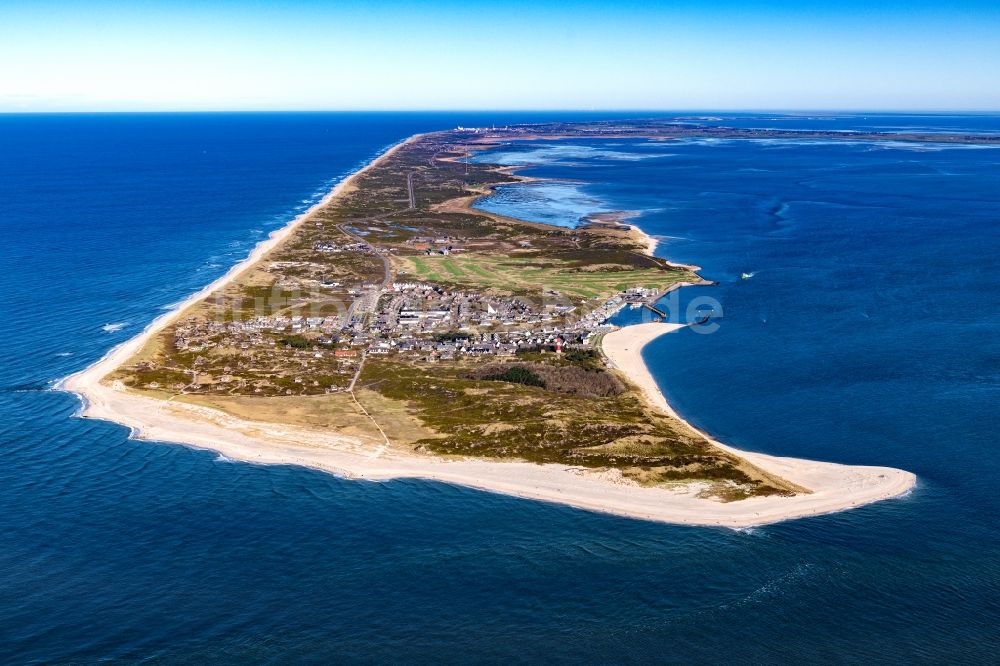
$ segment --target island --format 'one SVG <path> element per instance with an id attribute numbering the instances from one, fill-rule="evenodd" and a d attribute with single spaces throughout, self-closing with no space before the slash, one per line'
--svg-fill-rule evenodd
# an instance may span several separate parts
<path id="1" fill-rule="evenodd" d="M 642 361 L 642 348 L 656 337 L 700 322 L 668 322 L 656 304 L 669 290 L 706 283 L 695 268 L 653 256 L 654 242 L 622 214 L 600 214 L 571 229 L 493 215 L 472 206 L 499 185 L 527 181 L 513 169 L 471 158 L 506 142 L 575 138 L 780 138 L 831 134 L 838 140 L 979 141 L 978 137 L 744 130 L 638 120 L 632 123 L 558 123 L 497 128 L 463 128 L 414 136 L 389 149 L 340 184 L 323 201 L 260 244 L 247 259 L 87 369 L 64 380 L 61 387 L 82 396 L 81 415 L 125 424 L 138 437 L 211 449 L 235 460 L 308 466 L 355 479 L 423 478 L 626 516 L 675 523 L 740 527 L 847 509 L 907 493 L 916 478 L 903 470 L 793 459 L 735 450 L 691 426 L 670 408 Z M 653 321 L 619 329 L 607 320 L 624 307 L 645 308 Z"/>

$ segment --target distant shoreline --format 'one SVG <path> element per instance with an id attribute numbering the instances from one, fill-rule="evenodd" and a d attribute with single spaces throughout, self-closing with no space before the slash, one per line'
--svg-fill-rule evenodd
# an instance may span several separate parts
<path id="1" fill-rule="evenodd" d="M 356 177 L 423 135 L 417 134 L 393 146 L 336 185 L 321 201 L 272 234 L 225 274 L 152 321 L 140 334 L 117 346 L 92 365 L 61 380 L 55 388 L 77 394 L 83 403 L 78 416 L 112 421 L 130 427 L 132 438 L 172 442 L 217 451 L 231 459 L 261 463 L 302 465 L 357 479 L 423 478 L 641 519 L 672 523 L 741 527 L 842 510 L 905 493 L 916 482 L 913 474 L 888 468 L 846 466 L 744 452 L 713 442 L 723 450 L 813 491 L 791 497 L 758 497 L 725 503 L 699 498 L 697 488 L 677 489 L 642 487 L 597 471 L 556 465 L 474 459 L 452 460 L 395 451 L 375 450 L 348 436 L 271 423 L 249 422 L 210 408 L 148 397 L 102 381 L 143 347 L 147 341 L 184 314 L 189 307 L 237 278 L 277 246 L 314 213 L 351 187 Z M 602 346 L 609 359 L 642 390 L 650 404 L 679 419 L 661 395 L 642 360 L 641 351 L 647 342 L 679 327 L 671 324 L 642 324 L 606 334 Z M 656 243 L 638 227 L 631 225 L 651 255 Z M 472 197 L 463 204 L 468 207 L 477 197 Z"/>

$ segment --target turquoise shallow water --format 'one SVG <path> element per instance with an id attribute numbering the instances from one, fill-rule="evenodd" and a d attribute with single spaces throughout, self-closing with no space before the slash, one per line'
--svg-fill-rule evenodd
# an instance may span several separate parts
<path id="1" fill-rule="evenodd" d="M 74 419 L 75 398 L 46 388 L 129 337 L 164 308 L 218 276 L 257 241 L 385 146 L 419 130 L 530 119 L 500 115 L 243 115 L 0 117 L 0 256 L 7 364 L 0 367 L 0 659 L 7 662 L 490 661 L 874 662 L 989 662 L 1000 646 L 1000 529 L 996 527 L 998 365 L 997 200 L 1000 151 L 781 143 L 535 146 L 508 150 L 536 173 L 561 179 L 546 189 L 503 191 L 488 205 L 565 225 L 594 210 L 637 210 L 642 228 L 667 237 L 659 251 L 674 259 L 699 263 L 720 286 L 682 292 L 682 300 L 710 294 L 726 310 L 718 333 L 667 335 L 649 348 L 647 358 L 670 399 L 691 420 L 735 445 L 769 452 L 904 467 L 921 476 L 910 497 L 845 513 L 743 531 L 675 527 L 626 520 L 428 482 L 361 483 L 301 469 L 234 464 L 212 453 L 129 439 L 121 426 Z M 1000 129 L 995 117 L 941 120 L 942 125 Z M 864 125 L 868 118 L 794 121 Z M 879 117 L 877 122 L 906 126 L 916 119 Z"/>

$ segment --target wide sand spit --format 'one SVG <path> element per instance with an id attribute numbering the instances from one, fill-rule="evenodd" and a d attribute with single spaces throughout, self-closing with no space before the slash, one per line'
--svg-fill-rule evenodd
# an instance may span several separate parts
<path id="1" fill-rule="evenodd" d="M 844 510 L 907 493 L 916 482 L 913 473 L 886 467 L 853 466 L 768 455 L 737 450 L 715 441 L 717 446 L 761 468 L 812 491 L 790 497 L 761 497 L 726 503 L 699 496 L 705 486 L 694 484 L 674 488 L 638 486 L 614 472 L 602 472 L 563 465 L 466 459 L 446 459 L 377 445 L 334 432 L 244 420 L 210 408 L 136 394 L 117 382 L 109 384 L 102 381 L 193 304 L 235 279 L 310 217 L 313 212 L 350 187 L 355 176 L 420 136 L 414 136 L 386 151 L 367 166 L 338 184 L 322 201 L 259 244 L 245 260 L 153 322 L 142 333 L 115 348 L 93 365 L 61 381 L 56 388 L 78 394 L 83 404 L 78 416 L 112 421 L 131 428 L 131 438 L 176 443 L 215 451 L 230 459 L 262 464 L 289 464 L 318 469 L 351 479 L 379 480 L 421 478 L 633 518 L 692 525 L 746 527 Z M 642 359 L 642 348 L 656 337 L 683 327 L 679 324 L 649 323 L 624 328 L 605 335 L 601 343 L 607 358 L 639 387 L 652 406 L 678 418 L 663 396 Z"/>

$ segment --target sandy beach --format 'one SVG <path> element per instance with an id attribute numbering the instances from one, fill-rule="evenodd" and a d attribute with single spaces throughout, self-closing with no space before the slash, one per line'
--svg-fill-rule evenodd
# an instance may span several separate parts
<path id="1" fill-rule="evenodd" d="M 834 512 L 905 494 L 915 485 L 916 477 L 912 473 L 893 468 L 870 466 L 856 466 L 769 455 L 736 449 L 710 438 L 718 447 L 740 457 L 765 470 L 812 491 L 789 498 L 755 498 L 732 503 L 738 505 L 752 506 L 763 523 L 794 517 Z M 614 365 L 639 387 L 652 406 L 681 420 L 666 400 L 649 371 L 642 357 L 642 349 L 656 338 L 685 327 L 683 324 L 645 323 L 624 328 L 604 336 L 601 347 Z"/>
<path id="2" fill-rule="evenodd" d="M 357 479 L 423 478 L 628 517 L 683 524 L 742 527 L 843 510 L 906 493 L 915 483 L 914 474 L 890 468 L 841 465 L 739 451 L 715 441 L 716 445 L 812 492 L 791 497 L 762 497 L 727 503 L 698 497 L 698 485 L 675 489 L 641 487 L 608 473 L 558 465 L 491 461 L 475 459 L 449 460 L 374 445 L 337 433 L 243 420 L 209 408 L 144 396 L 101 381 L 198 300 L 229 283 L 270 251 L 321 206 L 351 187 L 355 174 L 338 184 L 323 201 L 257 246 L 249 256 L 217 280 L 152 322 L 141 334 L 114 349 L 92 366 L 63 380 L 57 388 L 77 393 L 84 403 L 80 416 L 111 421 L 130 427 L 134 438 L 178 443 L 219 452 L 231 459 L 257 463 L 302 465 Z M 654 407 L 676 416 L 663 397 L 642 360 L 642 348 L 652 340 L 681 326 L 656 323 L 631 326 L 605 335 L 602 346 L 610 361 L 636 384 Z M 394 153 L 404 142 L 383 153 L 372 165 Z"/>

